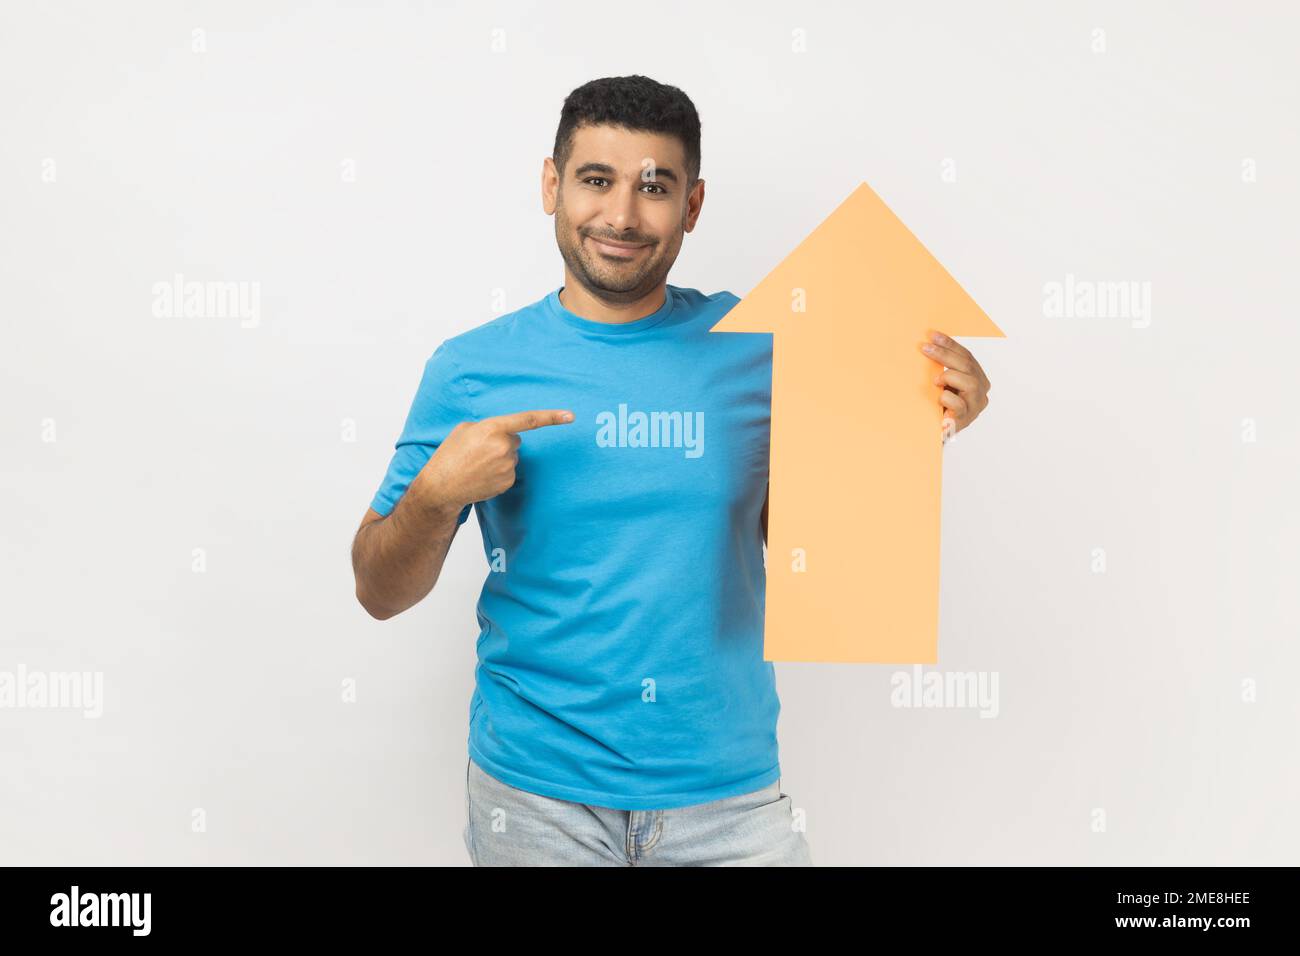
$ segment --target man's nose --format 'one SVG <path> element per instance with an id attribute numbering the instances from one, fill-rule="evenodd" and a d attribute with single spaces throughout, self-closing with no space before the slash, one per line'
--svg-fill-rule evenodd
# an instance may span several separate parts
<path id="1" fill-rule="evenodd" d="M 619 232 L 635 228 L 639 225 L 637 187 L 640 183 L 633 183 L 610 192 L 605 211 L 606 219 L 610 226 Z"/>

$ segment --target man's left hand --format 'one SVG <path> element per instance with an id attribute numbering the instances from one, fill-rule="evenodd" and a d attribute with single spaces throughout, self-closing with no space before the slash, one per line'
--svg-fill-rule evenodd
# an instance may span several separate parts
<path id="1" fill-rule="evenodd" d="M 933 380 L 935 385 L 944 385 L 944 390 L 939 393 L 939 403 L 945 407 L 943 426 L 944 440 L 970 425 L 988 406 L 991 385 L 981 366 L 969 350 L 941 332 L 932 331 L 928 342 L 917 345 L 927 356 L 945 367 Z"/>

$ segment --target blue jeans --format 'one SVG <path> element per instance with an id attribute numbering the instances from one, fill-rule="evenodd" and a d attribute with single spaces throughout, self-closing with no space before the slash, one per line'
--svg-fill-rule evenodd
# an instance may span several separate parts
<path id="1" fill-rule="evenodd" d="M 474 866 L 813 866 L 809 846 L 801 828 L 794 827 L 791 798 L 780 790 L 780 781 L 750 793 L 685 807 L 665 810 L 629 811 L 583 804 L 530 793 L 494 778 L 469 757 L 467 763 L 465 844 Z"/>

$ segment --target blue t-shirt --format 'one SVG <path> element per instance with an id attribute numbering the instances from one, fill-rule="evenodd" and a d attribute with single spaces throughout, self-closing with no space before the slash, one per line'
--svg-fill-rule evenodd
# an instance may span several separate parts
<path id="1" fill-rule="evenodd" d="M 763 661 L 765 579 L 761 514 L 768 483 L 772 335 L 708 332 L 740 300 L 728 291 L 710 295 L 668 284 L 665 304 L 652 314 L 625 324 L 584 320 L 561 305 L 559 291 L 443 342 L 430 358 L 386 476 L 371 505 L 384 516 L 456 423 L 532 409 L 570 409 L 575 421 L 522 432 L 515 484 L 502 494 L 475 504 L 489 571 L 479 599 L 476 686 L 470 705 L 469 753 L 488 773 L 518 788 L 550 797 L 625 810 L 670 809 L 747 793 L 778 781 L 778 700 L 773 663 Z"/>

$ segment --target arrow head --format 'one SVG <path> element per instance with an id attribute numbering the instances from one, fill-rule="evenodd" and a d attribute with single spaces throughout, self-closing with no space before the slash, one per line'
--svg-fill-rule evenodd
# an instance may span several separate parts
<path id="1" fill-rule="evenodd" d="M 930 327 L 954 336 L 1004 337 L 1000 329 L 864 181 L 756 287 L 709 330 L 715 332 L 799 332 L 814 324 L 822 335 L 834 334 L 843 341 L 863 340 L 862 331 L 921 341 Z"/>

